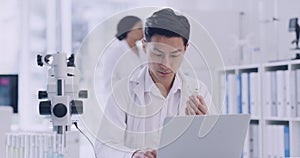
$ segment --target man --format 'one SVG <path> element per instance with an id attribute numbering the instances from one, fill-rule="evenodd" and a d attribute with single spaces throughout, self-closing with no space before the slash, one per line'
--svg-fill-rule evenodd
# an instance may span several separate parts
<path id="1" fill-rule="evenodd" d="M 156 150 L 159 146 L 159 142 L 160 134 L 164 119 L 168 116 L 185 115 L 204 115 L 209 113 L 213 113 L 211 96 L 206 87 L 202 82 L 184 75 L 179 71 L 180 66 L 183 60 L 188 44 L 190 29 L 190 25 L 186 17 L 176 14 L 172 9 L 163 9 L 156 12 L 147 19 L 145 27 L 145 40 L 143 40 L 143 47 L 148 57 L 148 64 L 144 65 L 139 68 L 127 79 L 117 84 L 116 85 L 110 98 L 102 122 L 98 137 L 101 143 L 97 142 L 97 155 L 100 157 L 112 157 L 116 158 L 120 157 L 137 158 L 156 158 Z"/>

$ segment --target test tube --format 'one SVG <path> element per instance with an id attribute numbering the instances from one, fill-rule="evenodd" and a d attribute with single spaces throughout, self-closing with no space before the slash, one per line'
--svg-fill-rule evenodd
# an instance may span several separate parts
<path id="1" fill-rule="evenodd" d="M 6 158 L 11 158 L 11 139 L 12 135 L 8 133 L 7 135 L 6 133 Z"/>
<path id="2" fill-rule="evenodd" d="M 12 158 L 16 158 L 17 157 L 16 144 L 16 136 L 14 133 L 12 136 Z"/>
<path id="3" fill-rule="evenodd" d="M 194 96 L 198 96 L 199 94 L 199 89 L 197 87 L 195 90 L 194 88 L 193 94 Z"/>
<path id="4" fill-rule="evenodd" d="M 14 158 L 19 158 L 20 152 L 20 135 L 21 134 L 17 133 L 15 135 L 15 147 Z"/>
<path id="5" fill-rule="evenodd" d="M 23 133 L 22 133 L 19 135 L 20 139 L 19 137 L 20 141 L 20 147 L 19 154 L 19 158 L 25 158 L 24 152 L 25 142 L 25 137 Z"/>
<path id="6" fill-rule="evenodd" d="M 30 156 L 30 135 L 28 133 L 24 133 L 24 156 L 25 158 L 29 158 Z"/>
<path id="7" fill-rule="evenodd" d="M 196 99 L 199 94 L 199 89 L 197 88 L 195 89 L 194 90 L 192 95 L 196 97 Z M 198 104 L 200 102 L 197 98 Z"/>
<path id="8" fill-rule="evenodd" d="M 29 137 L 30 138 L 29 145 L 29 157 L 32 158 L 36 158 L 35 152 L 34 147 L 35 149 L 35 135 L 34 134 L 30 134 Z"/>
<path id="9" fill-rule="evenodd" d="M 44 153 L 45 149 L 44 145 L 45 145 L 44 133 L 40 133 L 39 138 L 39 157 L 42 158 L 44 157 Z"/>
<path id="10" fill-rule="evenodd" d="M 47 136 L 48 136 L 47 133 L 44 133 L 43 136 L 43 141 L 44 139 L 43 146 L 43 157 L 41 158 L 49 158 L 47 157 L 48 151 L 48 144 L 49 140 Z"/>

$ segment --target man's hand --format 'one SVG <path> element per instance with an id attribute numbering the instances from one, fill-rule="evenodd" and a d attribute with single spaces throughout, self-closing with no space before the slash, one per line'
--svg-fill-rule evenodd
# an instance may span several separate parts
<path id="1" fill-rule="evenodd" d="M 138 151 L 133 154 L 132 158 L 156 158 L 157 152 L 157 150 L 147 150 L 145 151 Z"/>
<path id="2" fill-rule="evenodd" d="M 185 111 L 186 115 L 203 115 L 208 114 L 208 110 L 205 102 L 203 97 L 199 95 L 196 96 L 192 95 L 193 96 L 189 96 L 189 99 L 186 104 L 186 108 Z"/>

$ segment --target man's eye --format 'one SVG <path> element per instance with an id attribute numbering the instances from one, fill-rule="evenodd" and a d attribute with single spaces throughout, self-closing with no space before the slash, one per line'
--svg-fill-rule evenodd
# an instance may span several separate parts
<path id="1" fill-rule="evenodd" d="M 171 55 L 172 59 L 173 58 L 179 57 L 179 55 Z"/>
<path id="2" fill-rule="evenodd" d="M 173 53 L 175 54 L 171 54 L 171 57 L 176 58 L 174 57 L 178 57 L 182 54 L 178 53 Z"/>
<path id="3" fill-rule="evenodd" d="M 160 56 L 159 57 L 163 55 L 158 53 L 152 53 L 156 56 Z"/>

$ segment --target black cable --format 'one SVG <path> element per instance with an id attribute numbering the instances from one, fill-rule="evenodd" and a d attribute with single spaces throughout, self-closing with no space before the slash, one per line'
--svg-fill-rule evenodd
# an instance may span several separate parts
<path id="1" fill-rule="evenodd" d="M 92 146 L 95 157 L 96 158 L 97 158 L 97 156 L 95 150 L 95 146 L 94 145 L 86 134 L 84 134 L 84 132 L 78 127 L 77 122 L 73 122 L 73 123 L 80 133 L 84 135 L 87 140 L 88 140 L 91 145 Z"/>

